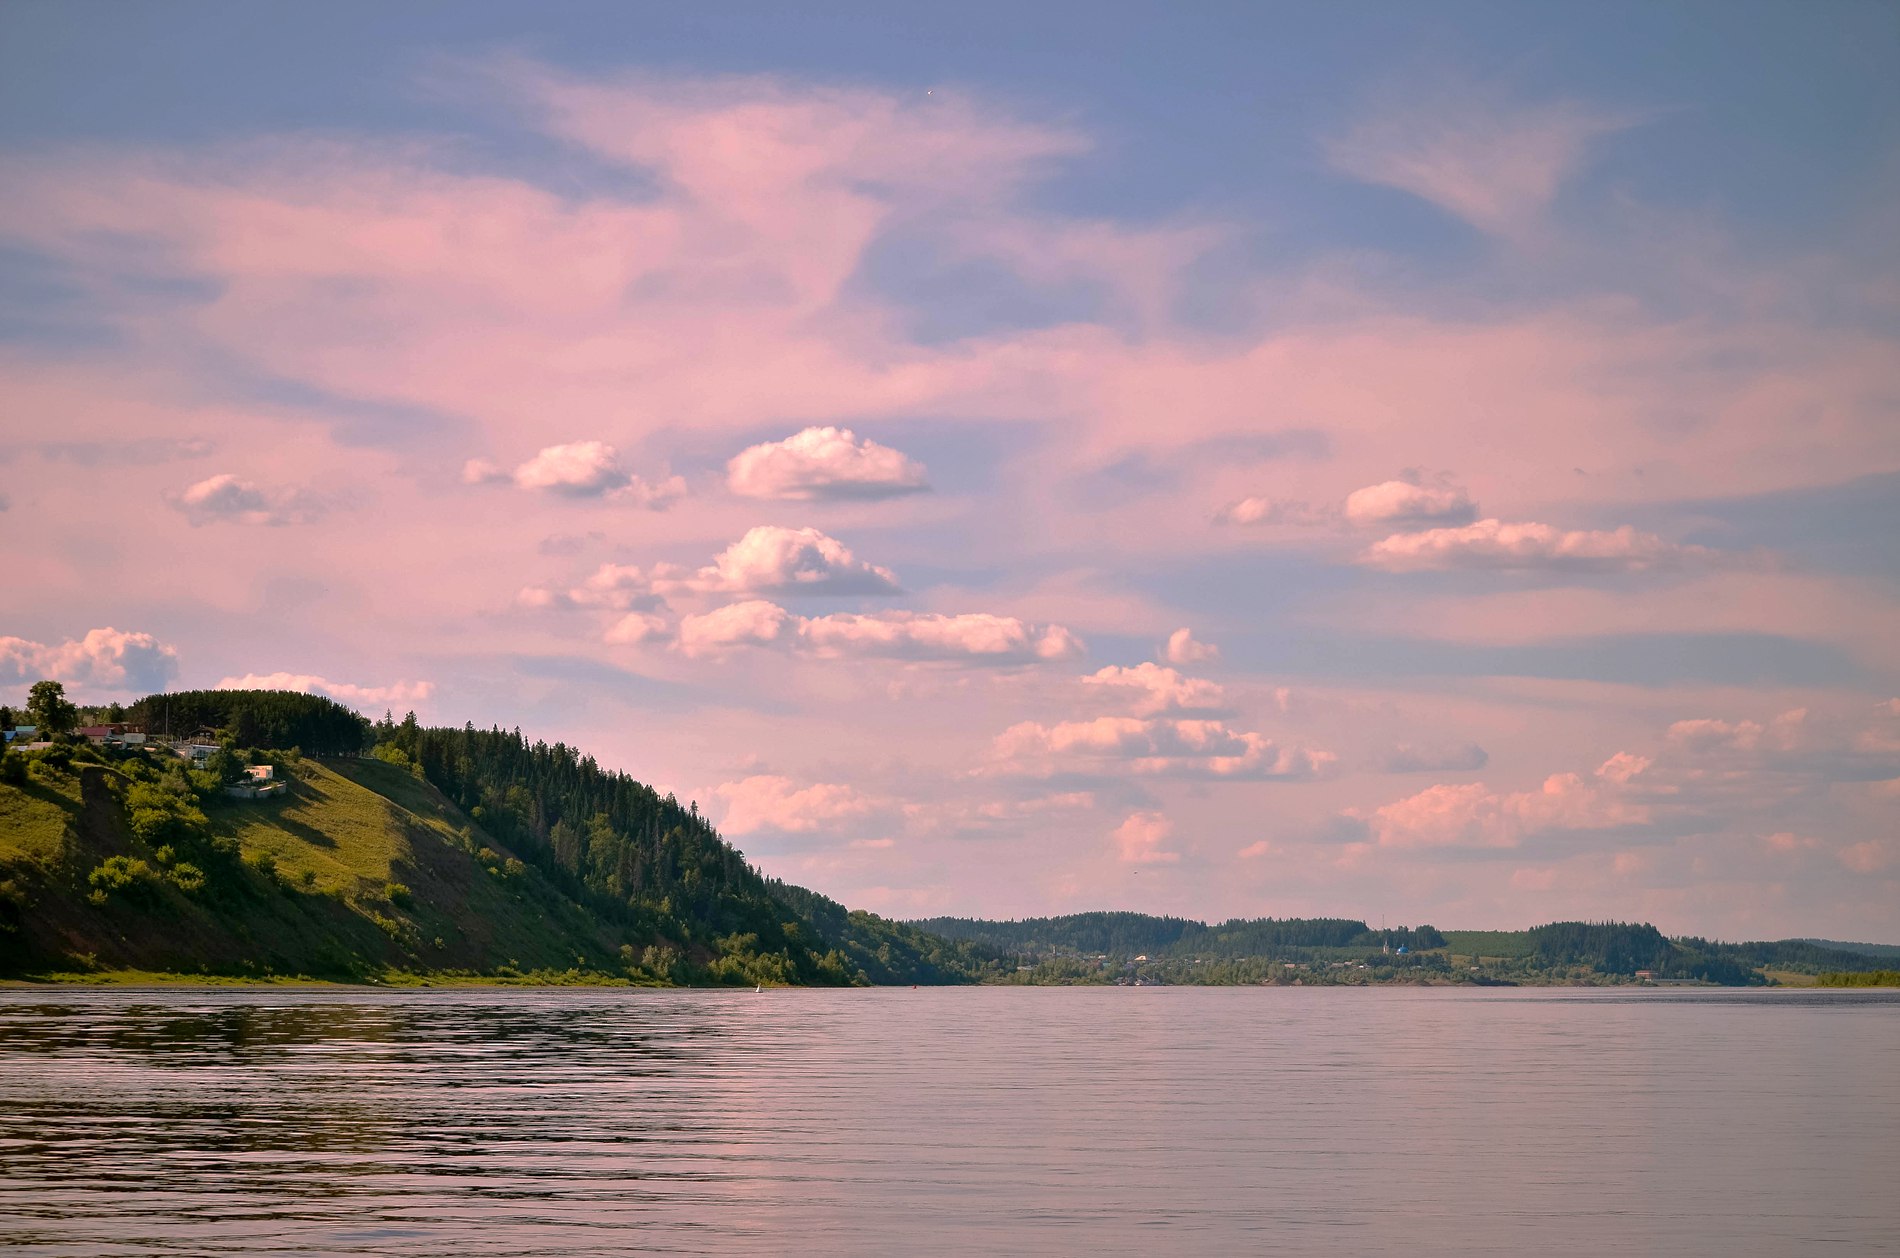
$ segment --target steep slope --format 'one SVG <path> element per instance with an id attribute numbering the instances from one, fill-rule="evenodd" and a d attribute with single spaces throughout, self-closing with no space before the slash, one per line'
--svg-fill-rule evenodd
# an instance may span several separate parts
<path id="1" fill-rule="evenodd" d="M 293 751 L 224 749 L 206 770 L 191 770 L 167 752 L 61 747 L 9 762 L 14 783 L 0 783 L 0 974 L 120 968 L 175 972 L 370 977 L 390 972 L 557 975 L 594 981 L 773 983 L 969 982 L 1001 965 L 978 947 L 947 942 L 762 877 L 692 809 L 561 747 L 530 746 L 512 733 L 372 726 L 351 714 L 376 756 L 305 757 Z M 220 699 L 184 705 L 194 718 L 267 728 L 247 712 L 271 715 L 280 741 L 315 731 L 335 739 L 334 705 L 307 697 L 218 692 Z M 247 761 L 268 759 L 289 791 L 278 799 L 227 799 L 220 785 Z"/>
<path id="2" fill-rule="evenodd" d="M 0 786 L 0 866 L 9 885 L 9 930 L 0 936 L 0 965 L 14 971 L 89 966 L 167 971 L 348 977 L 391 970 L 613 969 L 629 936 L 606 928 L 475 828 L 440 797 L 399 769 L 372 761 L 330 765 L 306 759 L 286 765 L 289 797 L 268 801 L 206 800 L 205 854 L 188 863 L 135 835 L 124 806 L 132 779 L 116 767 L 75 762 L 65 773 L 46 765 L 23 787 Z M 204 875 L 203 882 L 174 876 L 182 865 Z"/>

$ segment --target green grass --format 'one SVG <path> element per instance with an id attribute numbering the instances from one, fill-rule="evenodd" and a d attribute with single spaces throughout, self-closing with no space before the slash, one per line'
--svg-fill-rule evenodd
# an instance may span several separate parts
<path id="1" fill-rule="evenodd" d="M 0 973 L 94 983 L 140 984 L 166 973 L 191 983 L 216 980 L 295 981 L 302 976 L 397 983 L 444 971 L 513 982 L 567 983 L 625 976 L 618 947 L 651 942 L 621 937 L 486 835 L 433 788 L 398 767 L 371 761 L 323 762 L 308 757 L 288 766 L 288 796 L 255 801 L 213 797 L 204 804 L 212 836 L 236 840 L 241 862 L 211 868 L 208 887 L 194 896 L 161 880 L 102 904 L 91 902 L 87 876 L 102 860 L 121 855 L 161 870 L 159 857 L 132 837 L 121 810 L 124 778 L 115 768 L 77 764 L 69 775 L 40 770 L 24 789 L 0 784 L 0 878 L 14 898 L 0 910 Z M 489 847 L 502 857 L 491 865 L 476 854 Z"/>
<path id="2" fill-rule="evenodd" d="M 23 788 L 0 787 L 0 865 L 27 862 L 39 865 L 51 865 L 59 859 L 68 839 L 73 819 L 80 806 L 77 778 L 55 778 L 43 781 L 35 778 Z"/>
<path id="3" fill-rule="evenodd" d="M 442 823 L 426 824 L 389 799 L 317 761 L 306 759 L 294 766 L 288 799 L 217 800 L 207 809 L 215 831 L 235 837 L 246 857 L 267 852 L 275 861 L 280 876 L 293 887 L 307 886 L 318 892 L 353 897 L 397 880 L 391 871 L 413 859 L 412 830 L 432 830 L 438 838 L 454 837 Z M 380 766 L 406 778 L 391 766 Z"/>

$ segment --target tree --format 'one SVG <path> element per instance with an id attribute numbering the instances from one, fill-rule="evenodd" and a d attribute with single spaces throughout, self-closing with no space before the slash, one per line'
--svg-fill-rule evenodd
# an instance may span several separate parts
<path id="1" fill-rule="evenodd" d="M 27 711 L 32 722 L 44 736 L 69 733 L 76 727 L 78 715 L 76 706 L 66 699 L 62 683 L 54 680 L 43 680 L 33 684 L 30 690 Z"/>

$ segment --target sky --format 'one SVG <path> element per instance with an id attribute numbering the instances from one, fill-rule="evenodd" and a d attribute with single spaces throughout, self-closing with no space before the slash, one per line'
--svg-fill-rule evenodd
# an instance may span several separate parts
<path id="1" fill-rule="evenodd" d="M 883 914 L 1011 916 L 1119 908 L 1201 917 L 1324 915 L 1484 929 L 1579 917 L 1650 920 L 1673 935 L 1900 939 L 1900 8 L 1880 3 L 667 5 L 564 3 L 114 4 L 12 0 L 0 12 L 0 702 L 51 675 L 85 702 L 212 685 L 292 687 L 431 723 L 515 726 L 695 801 L 765 871 Z"/>

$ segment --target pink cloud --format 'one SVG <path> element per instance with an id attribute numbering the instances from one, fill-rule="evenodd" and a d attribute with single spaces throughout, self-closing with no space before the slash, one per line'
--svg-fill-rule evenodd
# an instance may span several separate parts
<path id="1" fill-rule="evenodd" d="M 1867 840 L 1845 846 L 1838 852 L 1839 861 L 1850 870 L 1858 874 L 1869 875 L 1877 873 L 1892 863 L 1893 853 L 1890 843 L 1879 840 Z"/>
<path id="2" fill-rule="evenodd" d="M 48 645 L 16 637 L 0 637 L 0 686 L 22 686 L 45 678 L 87 690 L 108 692 L 153 691 L 163 688 L 177 672 L 177 652 L 147 633 L 124 632 L 108 627 L 89 630 L 82 638 Z"/>
<path id="3" fill-rule="evenodd" d="M 1463 527 L 1394 534 L 1366 549 L 1359 562 L 1389 571 L 1447 570 L 1460 568 L 1598 572 L 1665 570 L 1715 561 L 1718 553 L 1699 546 L 1674 544 L 1627 526 L 1607 531 L 1567 531 L 1536 523 L 1506 523 L 1490 518 Z"/>
<path id="4" fill-rule="evenodd" d="M 708 587 L 727 591 L 764 594 L 888 594 L 898 592 L 897 577 L 888 569 L 858 559 L 844 544 L 814 528 L 793 529 L 777 526 L 757 526 L 724 550 L 702 574 Z"/>
<path id="5" fill-rule="evenodd" d="M 1553 774 L 1535 791 L 1498 793 L 1479 783 L 1463 785 L 1440 784 L 1375 810 L 1367 821 L 1374 840 L 1382 847 L 1403 848 L 1434 847 L 1512 848 L 1529 836 L 1548 831 L 1598 830 L 1643 825 L 1652 818 L 1644 803 L 1624 797 L 1617 774 L 1624 766 L 1618 762 L 1616 771 L 1587 779 L 1575 773 Z"/>
<path id="6" fill-rule="evenodd" d="M 897 611 L 873 614 L 840 613 L 806 619 L 765 600 L 749 600 L 681 619 L 677 644 L 687 656 L 718 655 L 740 647 L 781 646 L 821 658 L 866 658 L 918 663 L 942 662 L 998 666 L 1013 666 L 1066 660 L 1082 653 L 1080 640 L 1060 626 L 1036 626 L 1012 618 L 980 613 L 949 615 Z"/>
<path id="7" fill-rule="evenodd" d="M 801 787 L 787 776 L 764 774 L 723 783 L 714 789 L 725 802 L 727 810 L 721 828 L 727 834 L 737 836 L 761 832 L 810 833 L 866 816 L 876 808 L 875 803 L 851 786 L 835 783 L 814 783 Z"/>
<path id="8" fill-rule="evenodd" d="M 662 511 L 687 493 L 682 477 L 669 476 L 653 484 L 623 469 L 616 448 L 598 441 L 583 441 L 548 446 L 507 474 L 489 460 L 471 459 L 464 466 L 461 479 L 468 484 L 512 483 L 521 488 L 571 498 L 585 499 L 612 498 L 629 500 L 651 509 Z"/>
<path id="9" fill-rule="evenodd" d="M 1174 826 L 1163 814 L 1151 811 L 1138 811 L 1128 815 L 1112 834 L 1118 858 L 1125 863 L 1146 864 L 1179 862 L 1181 853 L 1162 847 L 1173 836 Z"/>
<path id="10" fill-rule="evenodd" d="M 1245 526 L 1268 525 L 1313 526 L 1333 523 L 1338 515 L 1328 507 L 1314 505 L 1304 501 L 1258 495 L 1250 495 L 1225 504 L 1215 511 L 1214 522 L 1220 524 Z"/>
<path id="11" fill-rule="evenodd" d="M 1087 721 L 1068 721 L 1047 725 L 1032 721 L 1014 724 L 995 739 L 992 752 L 995 771 L 1045 777 L 1060 773 L 1111 776 L 1124 773 L 1173 777 L 1243 780 L 1309 781 L 1328 772 L 1336 757 L 1328 752 L 1277 744 L 1256 732 L 1236 730 L 1219 721 L 1102 717 Z"/>
<path id="12" fill-rule="evenodd" d="M 1080 679 L 1083 684 L 1105 693 L 1124 697 L 1135 716 L 1149 716 L 1164 713 L 1209 712 L 1221 710 L 1226 703 L 1222 688 L 1214 682 L 1184 676 L 1173 669 L 1145 662 L 1132 667 L 1108 666 Z"/>
<path id="13" fill-rule="evenodd" d="M 1189 627 L 1181 627 L 1172 632 L 1162 648 L 1161 655 L 1162 662 L 1177 665 L 1188 665 L 1216 661 L 1221 657 L 1218 646 L 1198 640 Z"/>
<path id="14" fill-rule="evenodd" d="M 427 681 L 398 681 L 379 686 L 367 686 L 344 682 L 335 682 L 316 675 L 275 672 L 268 674 L 248 674 L 226 677 L 215 684 L 214 689 L 238 689 L 285 690 L 325 695 L 346 703 L 379 704 L 405 704 L 426 701 L 434 692 L 434 684 Z"/>
<path id="15" fill-rule="evenodd" d="M 796 632 L 798 619 L 781 607 L 763 600 L 749 600 L 728 605 L 703 614 L 686 616 L 681 620 L 677 639 L 680 650 L 690 657 L 717 655 L 738 647 L 771 645 Z"/>
<path id="16" fill-rule="evenodd" d="M 1488 752 L 1475 742 L 1424 745 L 1402 742 L 1392 747 L 1378 758 L 1378 767 L 1387 773 L 1474 771 L 1484 768 L 1489 760 Z"/>
<path id="17" fill-rule="evenodd" d="M 781 441 L 756 444 L 737 455 L 728 463 L 728 484 L 731 491 L 744 497 L 790 499 L 876 499 L 918 492 L 929 488 L 923 465 L 896 450 L 856 436 L 850 429 L 811 426 Z"/>
<path id="18" fill-rule="evenodd" d="M 184 514 L 194 526 L 219 522 L 275 526 L 307 522 L 319 514 L 321 509 L 315 499 L 306 493 L 263 489 L 232 474 L 215 475 L 195 483 L 169 499 L 170 505 Z"/>
<path id="19" fill-rule="evenodd" d="M 578 585 L 563 589 L 552 586 L 525 587 L 516 601 L 530 608 L 605 608 L 654 612 L 665 608 L 668 598 L 681 595 L 808 595 L 889 594 L 900 593 L 894 572 L 860 559 L 845 544 L 816 529 L 757 526 L 723 549 L 710 564 L 694 571 L 675 564 L 661 563 L 646 567 L 605 563 Z"/>
<path id="20" fill-rule="evenodd" d="M 1429 486 L 1396 479 L 1360 489 L 1348 495 L 1345 504 L 1345 516 L 1353 525 L 1361 527 L 1386 526 L 1404 528 L 1468 524 L 1477 518 L 1477 509 L 1465 489 L 1449 486 Z"/>
<path id="21" fill-rule="evenodd" d="M 1580 166 L 1592 141 L 1631 125 L 1631 119 L 1568 101 L 1529 105 L 1464 85 L 1390 102 L 1326 145 L 1327 157 L 1338 170 L 1368 182 L 1397 188 L 1434 204 L 1488 232 L 1519 236 L 1535 226 L 1563 185 Z"/>
<path id="22" fill-rule="evenodd" d="M 981 613 L 950 614 L 891 612 L 878 614 L 836 614 L 804 621 L 800 631 L 803 642 L 816 653 L 827 655 L 859 655 L 904 660 L 1015 664 L 1061 661 L 1077 657 L 1085 651 L 1081 640 L 1060 625 L 1038 626 L 1010 617 Z"/>

